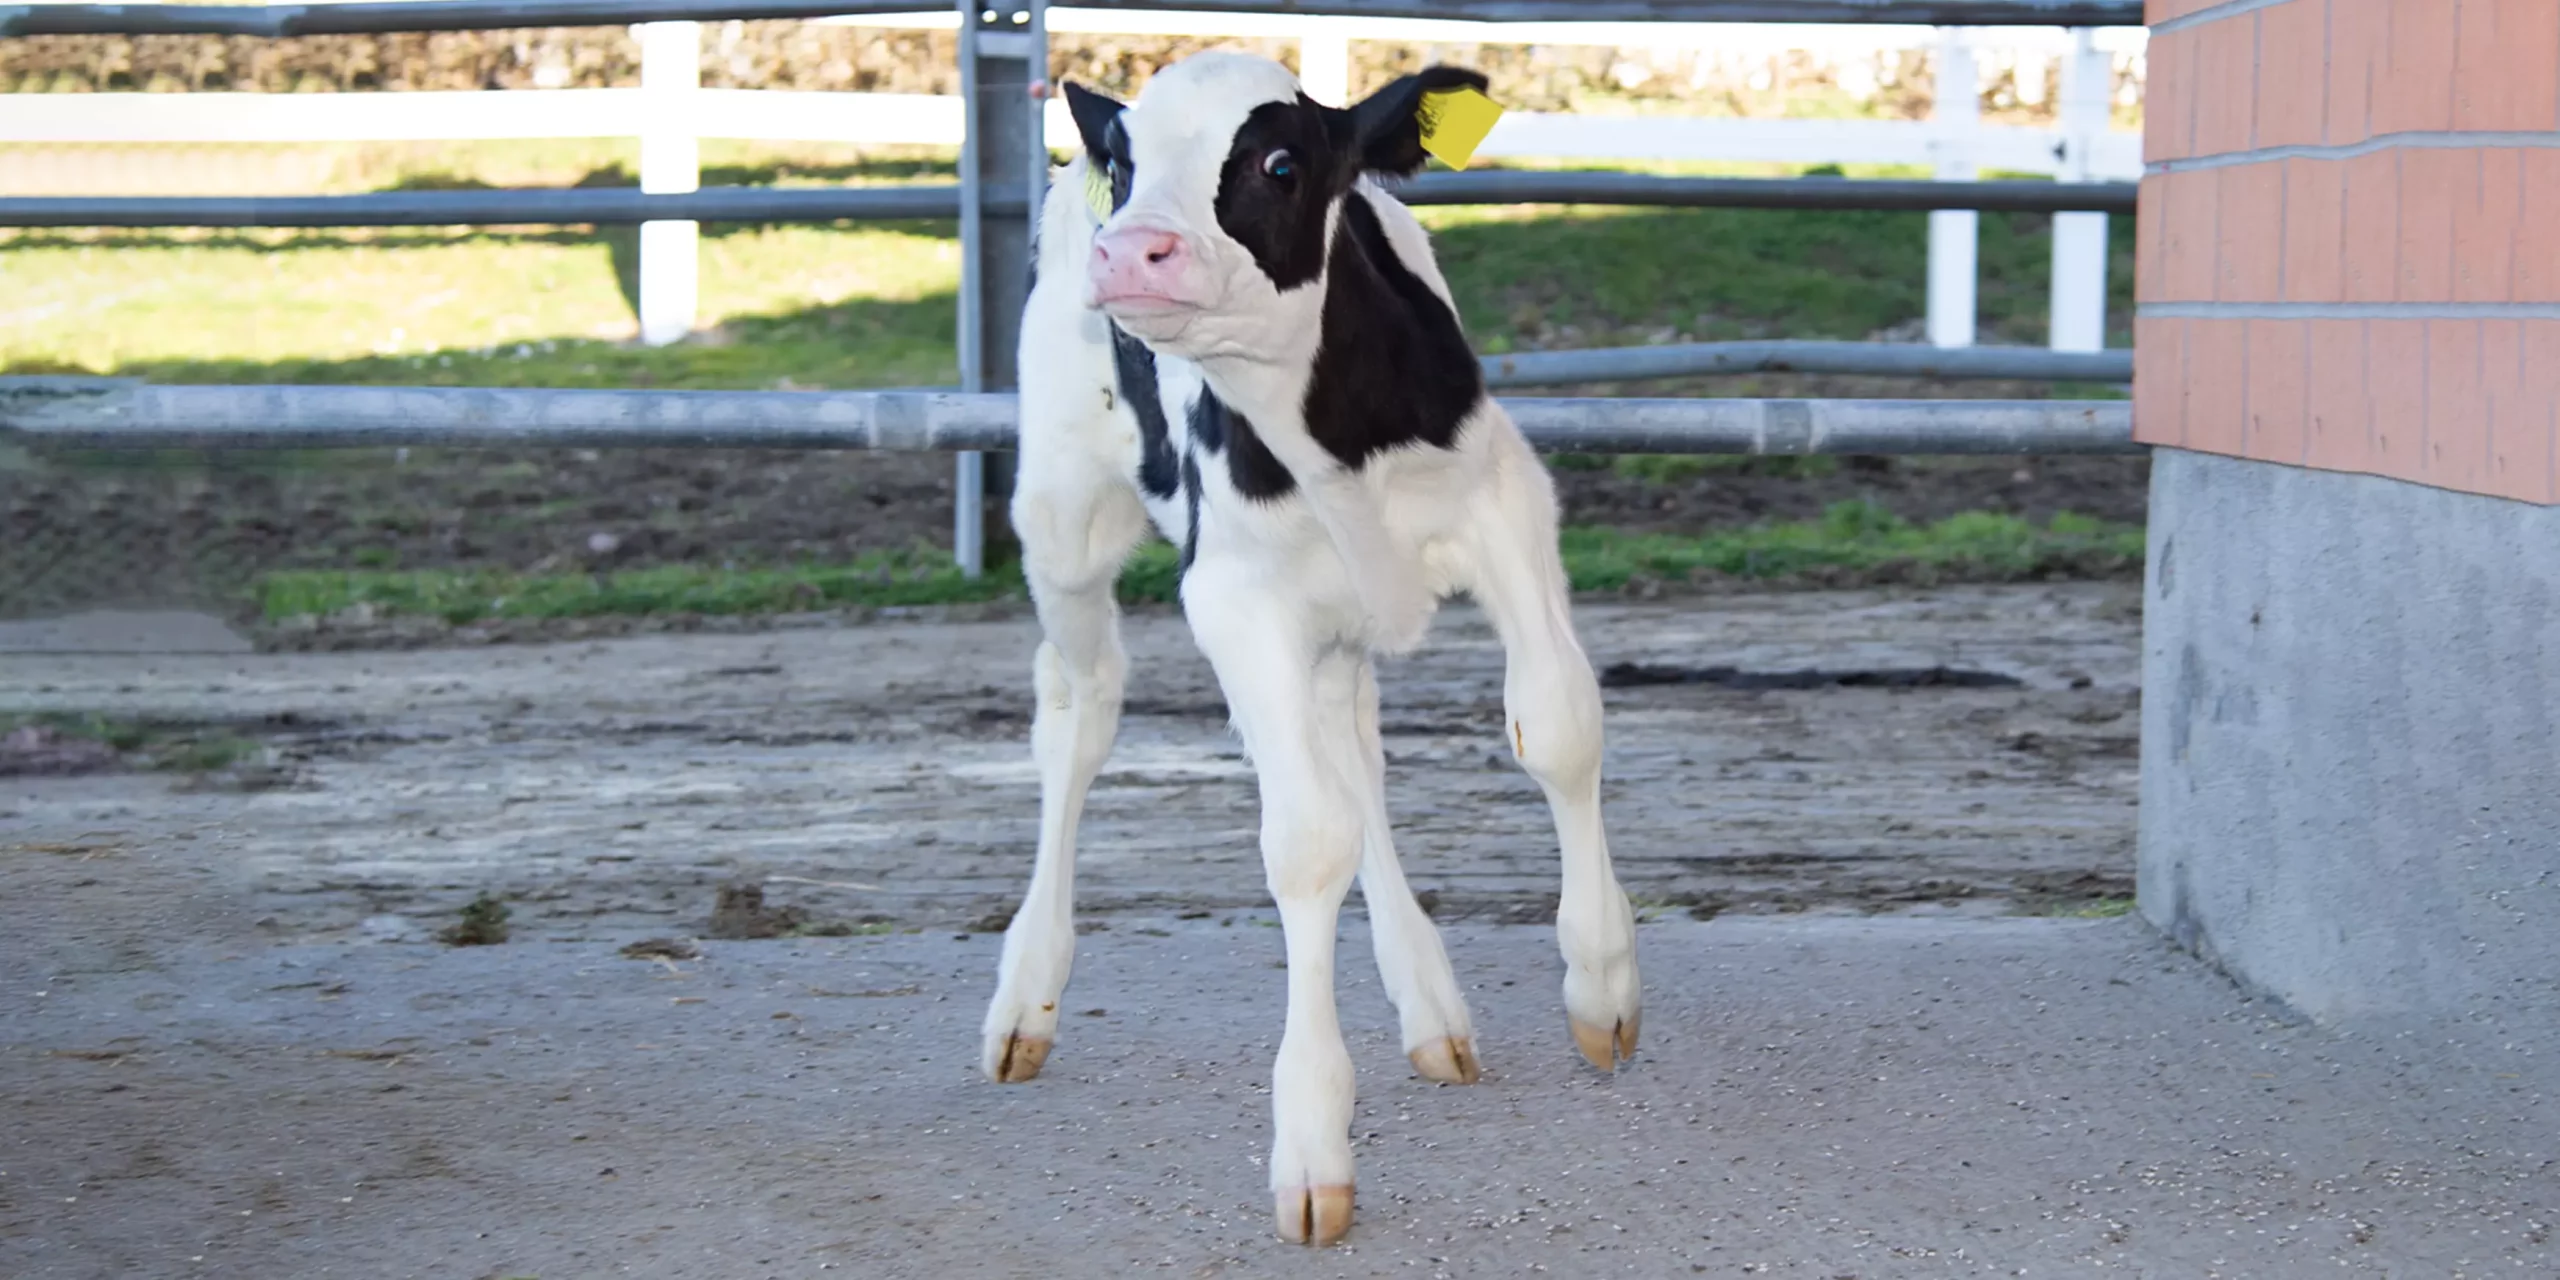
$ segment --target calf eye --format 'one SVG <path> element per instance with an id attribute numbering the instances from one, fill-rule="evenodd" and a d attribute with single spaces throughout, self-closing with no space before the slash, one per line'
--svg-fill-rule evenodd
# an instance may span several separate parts
<path id="1" fill-rule="evenodd" d="M 1283 147 L 1267 153 L 1262 162 L 1262 170 L 1268 177 L 1285 183 L 1294 180 L 1296 169 L 1294 155 Z"/>

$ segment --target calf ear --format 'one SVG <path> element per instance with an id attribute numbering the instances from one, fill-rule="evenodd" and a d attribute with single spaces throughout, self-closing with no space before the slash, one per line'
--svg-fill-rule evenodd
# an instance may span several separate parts
<path id="1" fill-rule="evenodd" d="M 1064 88 L 1070 111 L 1086 150 L 1096 165 L 1107 164 L 1110 158 L 1105 140 L 1108 128 L 1125 107 L 1121 102 L 1072 82 L 1065 82 Z"/>
<path id="2" fill-rule="evenodd" d="M 1406 176 L 1422 167 L 1426 154 L 1421 145 L 1420 109 L 1426 94 L 1465 88 L 1484 91 L 1489 83 L 1485 75 L 1467 68 L 1436 66 L 1402 77 L 1350 108 L 1352 149 L 1362 170 Z"/>

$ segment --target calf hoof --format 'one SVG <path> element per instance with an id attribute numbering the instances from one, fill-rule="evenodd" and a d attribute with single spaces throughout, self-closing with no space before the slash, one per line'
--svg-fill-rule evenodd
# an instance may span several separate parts
<path id="1" fill-rule="evenodd" d="M 1275 1193 L 1275 1215 L 1279 1237 L 1290 1243 L 1327 1246 L 1337 1243 L 1347 1234 L 1352 1221 L 1353 1189 L 1350 1185 L 1286 1188 Z"/>
<path id="2" fill-rule="evenodd" d="M 1470 1037 L 1449 1036 L 1431 1040 L 1411 1050 L 1408 1056 L 1416 1071 L 1426 1079 L 1445 1084 L 1473 1084 L 1479 1080 L 1480 1068 Z"/>
<path id="3" fill-rule="evenodd" d="M 1603 1028 L 1569 1016 L 1569 1026 L 1577 1046 L 1585 1058 L 1602 1072 L 1613 1072 L 1618 1062 L 1632 1057 L 1635 1051 L 1640 1025 L 1640 1016 L 1617 1021 L 1612 1028 Z"/>
<path id="4" fill-rule="evenodd" d="M 999 1083 L 1018 1083 L 1030 1081 L 1039 1075 L 1054 1042 L 1048 1038 L 1027 1036 L 1017 1032 L 1008 1034 L 1000 1047 L 991 1045 L 986 1070 L 990 1078 Z"/>

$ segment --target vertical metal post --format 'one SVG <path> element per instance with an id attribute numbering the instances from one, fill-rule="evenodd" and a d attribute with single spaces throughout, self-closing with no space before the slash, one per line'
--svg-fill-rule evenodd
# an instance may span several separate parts
<path id="1" fill-rule="evenodd" d="M 2096 351 L 2104 347 L 2108 276 L 2108 214 L 2080 212 L 2054 215 L 2050 271 L 2049 346 L 2064 351 Z M 2113 91 L 2112 55 L 2095 48 L 2091 29 L 2072 30 L 2072 47 L 2061 66 L 2059 121 L 2064 140 L 2064 162 L 2056 178 L 2070 183 L 2094 180 L 2095 149 L 2108 128 Z"/>
<path id="2" fill-rule="evenodd" d="M 1939 210 L 1929 214 L 1927 327 L 1930 343 L 1942 347 L 1968 347 L 1975 343 L 1979 214 L 1971 210 Z M 1969 30 L 1946 27 L 1940 34 L 1933 121 L 1938 127 L 1933 147 L 1938 151 L 1935 176 L 1942 180 L 1972 180 L 1976 172 L 1974 154 L 1979 116 L 1979 88 Z"/>
<path id="3" fill-rule="evenodd" d="M 959 54 L 966 129 L 961 162 L 962 272 L 957 339 L 962 389 L 972 392 L 1006 391 L 1018 385 L 1015 365 L 1021 310 L 1029 289 L 1033 216 L 997 216 L 986 211 L 991 185 L 1012 186 L 1046 170 L 1043 101 L 1033 95 L 1035 81 L 1045 88 L 1047 69 L 1044 0 L 960 0 Z M 973 578 L 983 572 L 986 559 L 985 505 L 987 470 L 983 453 L 959 454 L 955 479 L 954 552 L 962 571 Z"/>
<path id="4" fill-rule="evenodd" d="M 1349 41 L 1346 28 L 1338 23 L 1317 19 L 1303 19 L 1305 34 L 1300 38 L 1299 79 L 1303 91 L 1318 102 L 1333 106 L 1349 106 Z"/>
<path id="5" fill-rule="evenodd" d="M 699 184 L 699 149 L 692 101 L 700 83 L 700 25 L 695 21 L 644 23 L 634 29 L 641 43 L 643 108 L 639 178 L 643 192 L 676 194 L 696 191 Z M 652 346 L 669 345 L 691 334 L 698 320 L 699 232 L 695 222 L 662 220 L 642 223 L 639 229 L 639 321 L 642 343 Z"/>

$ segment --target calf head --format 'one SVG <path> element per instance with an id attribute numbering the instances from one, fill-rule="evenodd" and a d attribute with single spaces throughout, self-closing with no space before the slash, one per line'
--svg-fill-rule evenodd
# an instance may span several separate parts
<path id="1" fill-rule="evenodd" d="M 1328 255 L 1342 200 L 1363 173 L 1410 174 L 1424 163 L 1419 114 L 1426 93 L 1487 85 L 1481 73 L 1439 66 L 1400 79 L 1351 108 L 1326 107 L 1305 96 L 1288 70 L 1267 58 L 1211 52 L 1187 59 L 1156 74 L 1133 105 L 1069 84 L 1065 90 L 1092 167 L 1108 176 L 1112 211 L 1092 244 L 1085 300 L 1157 350 L 1192 360 L 1308 349 L 1317 335 Z"/>

